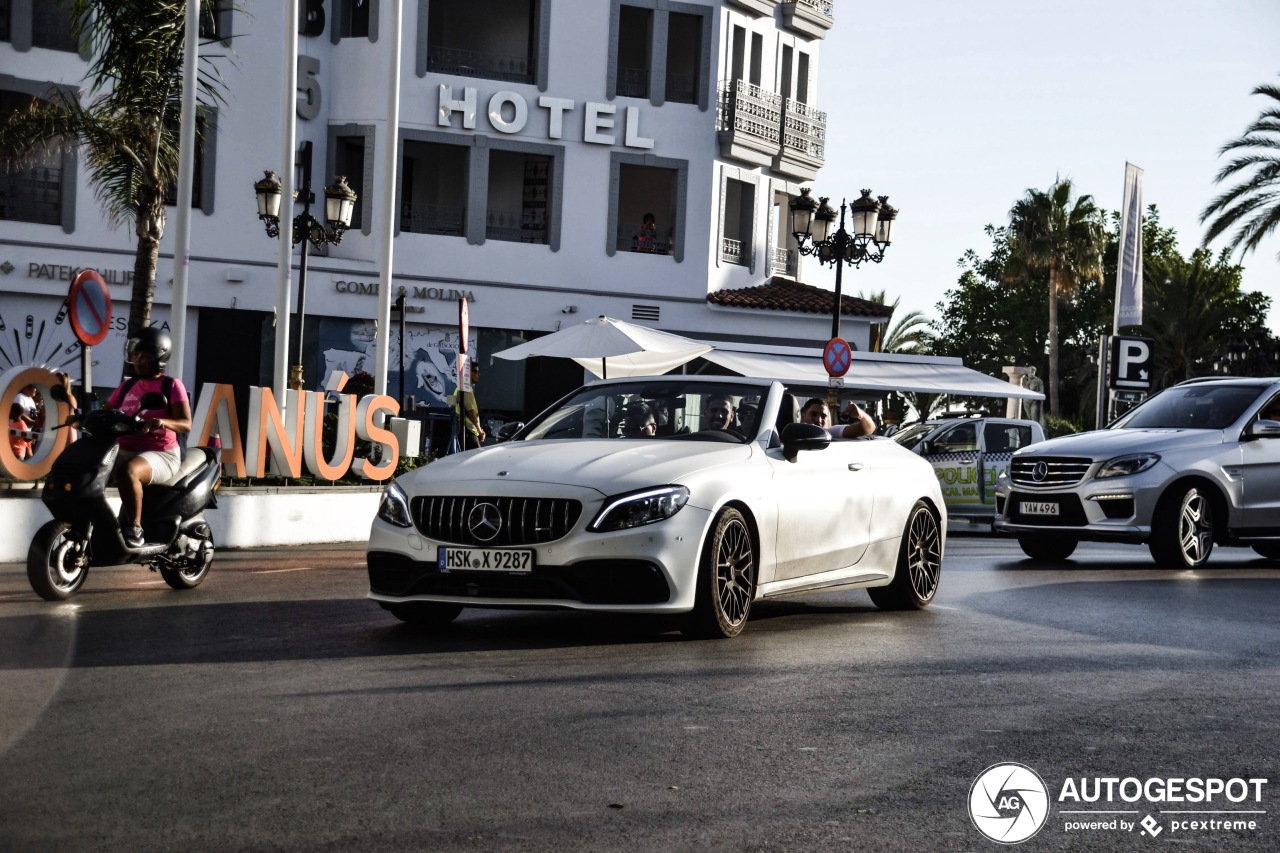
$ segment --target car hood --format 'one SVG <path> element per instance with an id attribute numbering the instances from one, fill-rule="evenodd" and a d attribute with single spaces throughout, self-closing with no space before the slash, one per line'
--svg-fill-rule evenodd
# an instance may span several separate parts
<path id="1" fill-rule="evenodd" d="M 1014 454 L 1017 459 L 1045 456 L 1073 456 L 1090 457 L 1101 460 L 1128 453 L 1151 452 L 1164 452 L 1188 447 L 1221 445 L 1225 438 L 1222 430 L 1164 428 L 1154 429 L 1118 429 L 1093 431 L 1054 438 L 1028 446 Z"/>
<path id="2" fill-rule="evenodd" d="M 682 482 L 696 472 L 717 466 L 741 463 L 752 455 L 754 445 L 729 445 L 688 440 L 668 441 L 575 440 L 518 441 L 447 456 L 400 478 L 399 482 L 409 488 L 430 488 L 433 482 L 486 481 L 540 483 L 586 487 L 607 495 L 658 485 Z"/>

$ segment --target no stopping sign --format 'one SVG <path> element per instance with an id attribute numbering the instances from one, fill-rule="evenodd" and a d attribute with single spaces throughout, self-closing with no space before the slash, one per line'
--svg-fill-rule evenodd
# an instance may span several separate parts
<path id="1" fill-rule="evenodd" d="M 101 276 L 95 270 L 85 269 L 76 276 L 71 285 L 68 297 L 70 325 L 77 339 L 85 346 L 93 346 L 102 342 L 108 334 L 111 316 L 111 301 L 107 286 Z"/>

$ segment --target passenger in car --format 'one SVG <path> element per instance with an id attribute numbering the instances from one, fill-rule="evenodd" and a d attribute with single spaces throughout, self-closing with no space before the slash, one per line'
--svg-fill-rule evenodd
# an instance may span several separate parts
<path id="1" fill-rule="evenodd" d="M 624 437 L 633 438 L 642 438 L 655 437 L 657 430 L 657 425 L 653 409 L 646 403 L 641 402 L 633 404 L 627 408 L 624 416 L 623 433 Z"/>
<path id="2" fill-rule="evenodd" d="M 852 400 L 844 413 L 853 419 L 853 423 L 830 425 L 830 412 L 827 402 L 819 398 L 812 398 L 805 403 L 801 413 L 802 422 L 815 424 L 824 428 L 833 439 L 847 439 L 874 434 L 876 427 L 870 415 L 860 409 Z"/>

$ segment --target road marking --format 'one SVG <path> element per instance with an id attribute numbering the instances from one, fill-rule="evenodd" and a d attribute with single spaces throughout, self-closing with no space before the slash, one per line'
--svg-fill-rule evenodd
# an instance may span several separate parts
<path id="1" fill-rule="evenodd" d="M 301 567 L 299 568 L 290 568 L 275 570 L 264 570 L 251 572 L 257 574 L 282 573 L 313 570 L 315 567 Z"/>

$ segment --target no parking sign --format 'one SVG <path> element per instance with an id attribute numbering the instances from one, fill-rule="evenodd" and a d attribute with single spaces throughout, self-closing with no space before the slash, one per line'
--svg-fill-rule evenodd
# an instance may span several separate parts
<path id="1" fill-rule="evenodd" d="M 70 326 L 78 340 L 85 346 L 93 346 L 102 342 L 108 334 L 112 312 L 110 294 L 102 277 L 93 269 L 84 269 L 72 281 L 68 297 Z"/>

